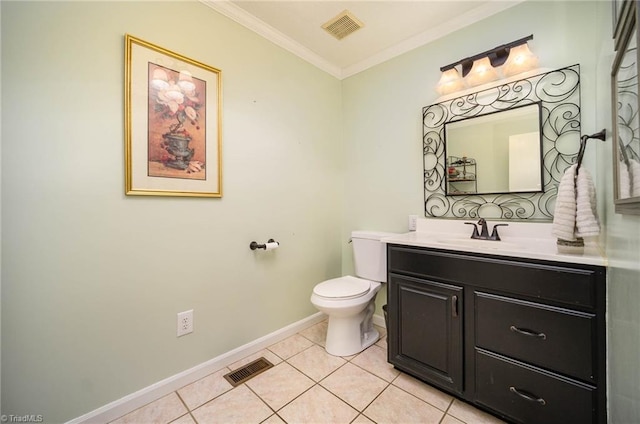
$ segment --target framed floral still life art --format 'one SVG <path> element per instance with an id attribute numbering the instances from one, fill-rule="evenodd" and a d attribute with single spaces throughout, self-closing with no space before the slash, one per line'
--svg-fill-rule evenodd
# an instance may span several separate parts
<path id="1" fill-rule="evenodd" d="M 125 180 L 126 195 L 186 196 L 191 197 L 222 197 L 221 138 L 221 71 L 217 69 L 142 40 L 127 34 L 125 40 Z"/>

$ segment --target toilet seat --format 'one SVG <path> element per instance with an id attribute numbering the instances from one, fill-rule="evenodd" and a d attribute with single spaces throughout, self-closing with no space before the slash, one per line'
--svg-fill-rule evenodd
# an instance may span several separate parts
<path id="1" fill-rule="evenodd" d="M 316 285 L 313 290 L 313 293 L 318 296 L 326 299 L 343 300 L 354 299 L 365 295 L 371 290 L 371 281 L 351 276 L 345 276 L 325 281 Z"/>

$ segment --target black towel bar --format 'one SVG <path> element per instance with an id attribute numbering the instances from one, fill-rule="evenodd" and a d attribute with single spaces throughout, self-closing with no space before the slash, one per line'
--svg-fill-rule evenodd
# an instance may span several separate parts
<path id="1" fill-rule="evenodd" d="M 599 132 L 591 135 L 582 135 L 580 139 L 580 145 L 577 159 L 576 176 L 577 177 L 583 158 L 587 140 L 592 139 L 598 139 L 604 141 L 606 138 L 606 129 L 604 129 Z"/>

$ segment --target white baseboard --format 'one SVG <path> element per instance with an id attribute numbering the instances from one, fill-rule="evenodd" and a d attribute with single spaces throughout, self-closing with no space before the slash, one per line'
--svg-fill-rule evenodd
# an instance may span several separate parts
<path id="1" fill-rule="evenodd" d="M 372 320 L 374 324 L 380 327 L 382 327 L 386 329 L 386 323 L 384 317 L 379 315 L 373 315 L 373 316 Z"/>
<path id="2" fill-rule="evenodd" d="M 262 350 L 325 319 L 326 315 L 319 312 L 228 352 L 218 356 L 201 364 L 158 382 L 72 420 L 66 424 L 95 423 L 107 423 L 177 390 L 246 357 Z M 381 318 L 384 326 L 384 319 L 378 316 L 374 316 L 374 323 L 378 325 Z"/>

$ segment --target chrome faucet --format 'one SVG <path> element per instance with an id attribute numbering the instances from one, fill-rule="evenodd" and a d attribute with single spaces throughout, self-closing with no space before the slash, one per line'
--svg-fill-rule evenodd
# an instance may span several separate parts
<path id="1" fill-rule="evenodd" d="M 486 219 L 482 218 L 481 217 L 477 224 L 480 225 L 480 232 L 476 224 L 471 222 L 465 222 L 465 224 L 472 225 L 474 226 L 472 235 L 471 236 L 472 239 L 499 241 L 501 240 L 500 236 L 499 236 L 497 227 L 502 226 L 508 226 L 508 224 L 495 224 L 492 231 L 492 235 L 489 235 Z"/>

